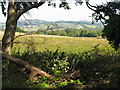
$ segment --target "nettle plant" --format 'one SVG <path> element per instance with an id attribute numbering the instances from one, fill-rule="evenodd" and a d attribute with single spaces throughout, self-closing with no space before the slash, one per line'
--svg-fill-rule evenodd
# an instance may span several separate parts
<path id="1" fill-rule="evenodd" d="M 39 66 L 44 70 L 50 71 L 49 72 L 54 74 L 55 75 L 59 75 L 63 73 L 68 72 L 68 71 L 70 67 L 69 64 L 70 66 L 69 60 L 68 62 L 68 57 L 65 52 L 63 52 L 58 49 L 57 48 L 54 52 L 52 51 L 47 50 L 43 52 L 42 51 L 39 55 L 41 59 L 40 62 L 41 63 L 43 63 Z"/>

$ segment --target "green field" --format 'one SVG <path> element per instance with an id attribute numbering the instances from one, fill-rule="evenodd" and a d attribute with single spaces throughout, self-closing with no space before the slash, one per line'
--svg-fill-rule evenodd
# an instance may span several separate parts
<path id="1" fill-rule="evenodd" d="M 37 51 L 41 51 L 40 52 L 42 51 L 49 50 L 53 51 L 59 48 L 59 49 L 68 53 L 79 53 L 90 50 L 90 48 L 91 50 L 93 46 L 98 45 L 99 45 L 100 48 L 104 48 L 106 47 L 112 49 L 108 43 L 108 41 L 104 39 L 91 38 L 83 37 L 54 37 L 56 36 L 52 37 L 46 36 L 45 37 L 41 36 L 25 36 L 17 38 L 14 42 L 15 42 L 13 49 L 20 47 L 20 50 L 23 51 L 24 51 L 24 49 L 28 46 L 35 47 L 36 52 Z"/>

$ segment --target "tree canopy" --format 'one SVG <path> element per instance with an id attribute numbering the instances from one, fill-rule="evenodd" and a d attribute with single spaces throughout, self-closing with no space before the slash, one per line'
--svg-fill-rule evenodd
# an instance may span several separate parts
<path id="1" fill-rule="evenodd" d="M 27 11 L 33 8 L 37 8 L 46 2 L 48 2 L 48 6 L 51 6 L 56 7 L 57 2 L 54 0 L 39 0 L 41 1 L 37 0 L 30 0 L 32 1 L 28 0 L 21 0 L 23 1 L 19 0 L 21 1 L 17 0 L 19 1 L 9 0 L 1 0 L 0 3 L 1 9 L 2 7 L 2 12 L 4 15 L 5 17 L 7 14 L 7 9 L 6 11 L 7 7 L 7 2 L 12 3 L 12 5 L 16 5 L 16 9 L 15 7 L 17 13 L 18 12 L 20 11 L 21 12 L 20 16 L 21 15 Z M 59 0 L 61 3 L 59 5 L 60 8 L 63 8 L 68 10 L 71 9 L 68 2 L 65 0 Z M 81 0 L 75 0 L 75 4 L 77 5 L 80 4 L 80 5 L 84 2 Z"/>
<path id="2" fill-rule="evenodd" d="M 103 36 L 106 37 L 109 42 L 114 49 L 117 50 L 119 48 L 120 44 L 120 1 L 116 2 L 108 2 L 104 4 L 100 5 L 93 6 L 91 5 L 87 2 L 87 6 L 95 12 L 92 14 L 93 20 L 93 22 L 101 20 L 100 21 L 103 23 L 104 27 L 103 32 Z"/>

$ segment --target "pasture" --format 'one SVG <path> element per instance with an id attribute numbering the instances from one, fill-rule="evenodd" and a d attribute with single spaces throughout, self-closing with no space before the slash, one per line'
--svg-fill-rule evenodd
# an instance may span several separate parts
<path id="1" fill-rule="evenodd" d="M 13 49 L 18 48 L 19 48 L 19 49 L 21 52 L 25 50 L 26 47 L 31 46 L 29 47 L 34 47 L 35 49 L 35 51 L 40 52 L 47 50 L 54 51 L 59 48 L 59 49 L 68 53 L 81 53 L 89 50 L 96 45 L 99 45 L 100 48 L 103 49 L 107 48 L 112 49 L 108 43 L 109 42 L 105 39 L 100 39 L 91 37 L 87 38 L 89 37 L 70 37 L 62 36 L 46 35 L 29 35 L 25 36 L 19 37 L 16 39 L 15 38 L 14 45 Z"/>

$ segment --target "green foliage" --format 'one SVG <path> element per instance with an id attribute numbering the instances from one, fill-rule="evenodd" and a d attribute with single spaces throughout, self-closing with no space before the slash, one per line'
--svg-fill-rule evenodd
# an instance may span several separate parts
<path id="1" fill-rule="evenodd" d="M 16 32 L 20 32 L 25 33 L 27 32 L 22 29 L 18 27 L 16 27 Z"/>
<path id="2" fill-rule="evenodd" d="M 103 81 L 104 79 L 107 84 L 103 83 L 105 84 L 102 83 L 102 86 L 106 85 L 104 86 L 107 87 L 112 87 L 116 88 L 117 87 L 118 89 L 119 85 L 118 87 L 119 80 L 119 76 L 120 72 L 119 71 L 120 67 L 119 63 L 120 65 L 120 55 L 119 53 L 120 51 L 117 52 L 109 50 L 108 48 L 104 49 L 99 49 L 99 45 L 95 46 L 94 46 L 92 50 L 87 52 L 82 53 L 80 57 L 82 59 L 78 62 L 77 67 L 78 68 L 82 69 L 80 70 L 86 70 L 82 72 L 86 72 L 84 73 L 89 74 L 89 77 L 88 75 L 86 76 L 85 74 L 84 79 L 85 77 L 84 81 L 89 80 L 92 82 L 91 80 L 95 80 L 93 81 L 94 83 L 96 82 Z"/>
<path id="3" fill-rule="evenodd" d="M 106 37 L 109 42 L 114 49 L 117 50 L 119 48 L 120 44 L 120 15 L 119 11 L 120 13 L 120 7 L 119 9 L 120 5 L 120 1 L 115 1 L 117 2 L 108 2 L 104 4 L 95 6 L 94 12 L 96 13 L 93 13 L 93 17 L 95 20 L 96 21 L 100 20 L 103 24 L 104 25 L 103 36 Z"/>
<path id="4" fill-rule="evenodd" d="M 39 84 L 41 88 L 48 88 L 49 86 L 50 85 L 44 82 Z"/>
<path id="5" fill-rule="evenodd" d="M 29 83 L 27 80 L 27 76 L 20 72 L 19 69 L 21 67 L 17 67 L 19 66 L 13 63 L 9 62 L 8 66 L 5 68 L 3 66 L 2 71 L 2 88 L 19 88 L 17 87 L 26 88 L 30 88 L 34 86 L 34 84 L 33 83 Z"/>
<path id="6" fill-rule="evenodd" d="M 39 29 L 35 32 L 38 34 L 42 34 L 53 35 L 65 36 L 78 37 L 94 37 L 101 36 L 102 32 L 102 30 L 91 30 L 79 29 L 71 28 L 67 28 L 63 30 L 43 30 Z"/>
<path id="7" fill-rule="evenodd" d="M 81 82 L 80 79 L 75 80 L 71 79 L 70 78 L 69 83 L 77 83 L 81 85 L 85 82 Z"/>
<path id="8" fill-rule="evenodd" d="M 29 49 L 24 52 L 23 52 L 21 56 L 17 54 L 14 53 L 15 56 L 25 60 L 31 64 L 36 66 L 36 67 L 40 68 L 45 71 L 50 73 L 51 74 L 55 76 L 59 76 L 67 72 L 73 71 L 77 69 L 83 70 L 80 72 L 85 74 L 79 78 L 81 78 L 83 79 L 81 80 L 86 82 L 86 84 L 90 82 L 93 83 L 97 83 L 104 80 L 108 81 L 110 83 L 105 84 L 101 83 L 104 85 L 111 87 L 117 87 L 119 86 L 114 83 L 119 83 L 119 77 L 120 71 L 119 73 L 120 61 L 120 56 L 119 51 L 110 50 L 109 48 L 101 49 L 100 50 L 99 45 L 95 45 L 92 49 L 86 52 L 84 52 L 80 54 L 68 54 L 58 49 L 54 50 L 56 51 L 51 51 L 47 50 L 43 52 L 35 52 L 32 48 L 30 52 Z M 64 86 L 71 82 L 72 83 L 77 83 L 82 84 L 80 80 L 75 78 L 67 81 L 58 83 L 57 85 L 60 86 Z M 51 85 L 47 82 L 43 82 L 40 84 L 38 84 L 42 87 L 48 87 Z M 113 84 L 112 86 L 110 85 Z"/>
<path id="9" fill-rule="evenodd" d="M 103 33 L 103 37 L 104 35 L 112 46 L 114 48 L 115 48 L 116 51 L 119 47 L 120 41 L 120 30 L 119 32 L 120 28 L 120 16 L 116 15 L 114 15 L 110 18 L 112 19 L 109 19 L 108 23 L 104 28 Z"/>
<path id="10" fill-rule="evenodd" d="M 19 50 L 12 51 L 14 52 L 12 53 L 16 56 L 14 57 L 18 57 L 25 60 L 31 64 L 32 64 L 42 69 L 43 70 L 47 71 L 48 72 L 57 76 L 58 76 L 63 73 L 68 71 L 69 67 L 68 57 L 65 52 L 62 52 L 58 50 L 60 49 L 56 49 L 54 52 L 52 51 L 47 50 L 43 52 L 35 52 L 35 49 L 34 42 L 31 42 L 34 40 L 30 41 L 32 40 L 28 41 L 27 40 L 27 45 L 28 45 L 27 49 L 21 54 L 20 54 Z M 19 52 L 16 52 L 17 51 Z"/>
<path id="11" fill-rule="evenodd" d="M 39 29 L 34 33 L 39 34 L 45 34 L 46 33 L 45 30 Z"/>
<path id="12" fill-rule="evenodd" d="M 80 79 L 75 80 L 71 79 L 61 82 L 58 82 L 57 85 L 59 87 L 61 87 L 69 85 L 71 82 L 71 84 L 74 83 L 81 85 L 85 82 L 81 82 Z"/>
<path id="13" fill-rule="evenodd" d="M 30 50 L 23 52 L 21 57 L 19 58 L 26 60 L 28 61 L 26 62 L 30 62 L 29 63 L 34 65 L 42 69 L 43 70 L 48 72 L 54 75 L 58 76 L 63 73 L 68 71 L 69 67 L 69 62 L 67 61 L 67 57 L 65 53 L 63 52 L 61 52 L 57 50 L 53 52 L 48 50 L 43 52 L 37 52 L 39 53 L 32 51 L 28 51 Z M 19 54 L 15 54 L 17 55 Z M 19 56 L 15 56 L 17 57 Z"/>
<path id="14" fill-rule="evenodd" d="M 71 86 L 72 88 L 74 84 L 80 85 L 91 86 L 90 88 L 94 87 L 107 88 L 118 88 L 119 86 L 120 76 L 120 50 L 116 51 L 115 51 L 109 47 L 107 47 L 101 48 L 99 44 L 98 45 L 94 45 L 90 50 L 82 51 L 80 52 L 82 53 L 68 53 L 64 51 L 60 50 L 60 48 L 53 50 L 46 50 L 41 52 L 36 50 L 36 38 L 29 38 L 24 46 L 29 47 L 25 49 L 27 50 L 22 51 L 21 52 L 20 47 L 13 50 L 12 55 L 15 57 L 20 58 L 37 67 L 45 71 L 46 72 L 51 74 L 55 76 L 56 77 L 52 80 L 49 78 L 42 76 L 38 76 L 39 79 L 36 81 L 31 81 L 27 80 L 27 76 L 18 71 L 18 70 L 20 67 L 10 62 L 6 68 L 8 69 L 3 69 L 3 87 L 8 87 L 8 88 L 12 87 L 19 88 L 17 87 L 32 88 L 57 88 Z M 80 72 L 76 74 L 71 77 L 68 76 L 70 72 L 72 75 L 75 70 L 80 70 Z M 62 76 L 66 77 L 62 79 Z M 19 82 L 15 81 L 18 80 Z M 88 42 L 89 38 L 87 41 Z M 97 41 L 98 43 L 98 38 Z M 48 46 L 48 41 L 47 44 Z M 71 49 L 74 47 L 70 48 Z"/>
<path id="15" fill-rule="evenodd" d="M 66 86 L 68 83 L 68 81 L 63 81 L 65 82 L 60 82 L 58 86 Z"/>

